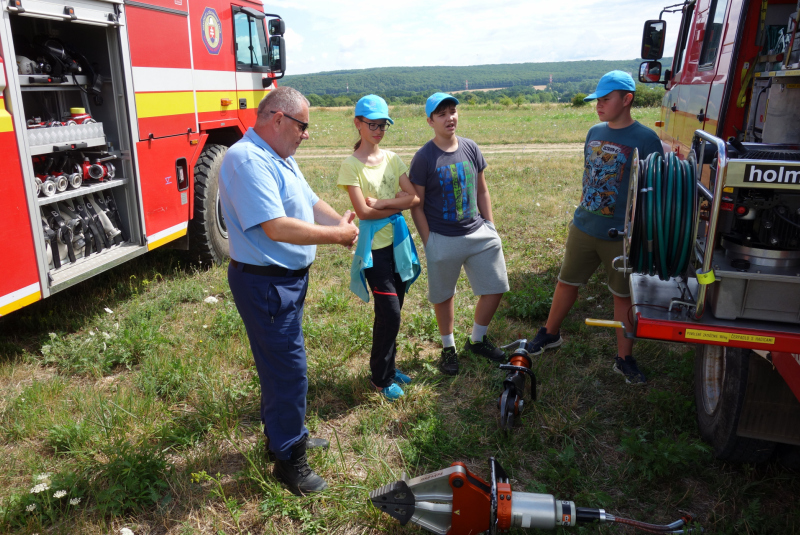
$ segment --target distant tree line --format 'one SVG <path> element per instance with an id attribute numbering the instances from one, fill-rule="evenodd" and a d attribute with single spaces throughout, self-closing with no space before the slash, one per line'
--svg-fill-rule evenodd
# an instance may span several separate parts
<path id="1" fill-rule="evenodd" d="M 476 105 L 497 104 L 509 107 L 532 103 L 571 102 L 576 106 L 581 105 L 583 97 L 593 92 L 597 83 L 595 79 L 581 82 L 552 83 L 542 90 L 531 87 L 518 86 L 492 91 L 459 92 L 456 96 L 462 104 Z M 321 107 L 344 107 L 353 106 L 367 92 L 352 92 L 337 95 L 321 94 L 305 94 L 311 105 Z M 661 84 L 638 84 L 633 107 L 646 107 L 659 106 L 665 92 Z M 422 105 L 430 94 L 441 89 L 434 89 L 426 92 L 397 91 L 373 92 L 383 97 L 391 105 L 413 104 Z"/>
<path id="2" fill-rule="evenodd" d="M 313 106 L 351 106 L 363 95 L 371 93 L 381 95 L 391 104 L 423 104 L 428 96 L 435 91 L 451 92 L 492 88 L 504 88 L 491 91 L 470 91 L 459 93 L 458 97 L 462 102 L 474 104 L 496 103 L 508 106 L 528 103 L 569 102 L 579 93 L 588 94 L 593 92 L 600 77 L 608 71 L 617 69 L 629 72 L 636 77 L 641 59 L 612 61 L 582 61 L 489 65 L 462 67 L 394 67 L 341 71 L 334 71 L 284 77 L 279 84 L 296 88 L 305 94 Z M 664 93 L 663 86 L 656 84 L 637 84 L 636 106 L 654 106 L 659 104 Z"/>

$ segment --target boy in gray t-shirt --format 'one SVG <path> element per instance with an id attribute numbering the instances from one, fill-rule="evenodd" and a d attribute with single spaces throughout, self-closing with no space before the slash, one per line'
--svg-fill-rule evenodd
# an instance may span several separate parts
<path id="1" fill-rule="evenodd" d="M 475 311 L 472 333 L 464 348 L 496 362 L 506 361 L 506 354 L 489 341 L 485 332 L 504 294 L 509 288 L 501 240 L 493 223 L 491 201 L 484 174 L 487 164 L 478 147 L 473 141 L 456 135 L 458 99 L 444 93 L 435 93 L 426 102 L 427 121 L 434 131 L 434 138 L 423 146 L 412 159 L 409 174 L 421 203 L 410 211 L 425 246 L 428 275 L 429 300 L 433 303 L 443 345 L 439 367 L 444 374 L 455 375 L 458 371 L 458 358 L 454 336 L 454 295 L 457 280 L 463 265 L 474 294 L 480 296 Z"/>

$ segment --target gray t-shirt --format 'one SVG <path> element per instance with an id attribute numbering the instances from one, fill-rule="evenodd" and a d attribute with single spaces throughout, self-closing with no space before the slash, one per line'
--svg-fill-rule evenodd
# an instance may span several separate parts
<path id="1" fill-rule="evenodd" d="M 612 240 L 608 235 L 609 228 L 623 229 L 631 166 L 630 162 L 634 148 L 638 148 L 639 159 L 643 160 L 652 152 L 664 153 L 660 140 L 653 130 L 636 121 L 631 125 L 621 129 L 612 129 L 605 123 L 595 125 L 588 131 L 584 148 L 585 158 L 582 196 L 574 215 L 573 224 L 583 232 L 600 239 L 612 241 L 620 241 L 621 237 Z"/>
<path id="2" fill-rule="evenodd" d="M 431 232 L 447 236 L 460 236 L 470 234 L 482 226 L 484 221 L 477 206 L 477 196 L 478 174 L 486 168 L 487 164 L 476 143 L 466 138 L 458 137 L 458 148 L 452 152 L 446 152 L 437 147 L 432 140 L 425 144 L 415 155 L 410 166 L 410 182 L 425 187 L 424 212 Z"/>

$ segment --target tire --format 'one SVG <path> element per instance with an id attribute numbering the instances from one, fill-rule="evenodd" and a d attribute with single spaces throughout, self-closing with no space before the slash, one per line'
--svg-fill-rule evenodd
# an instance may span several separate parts
<path id="1" fill-rule="evenodd" d="M 189 240 L 189 251 L 192 259 L 206 265 L 212 264 L 221 265 L 230 258 L 228 235 L 223 216 L 219 196 L 219 176 L 222 160 L 227 150 L 223 145 L 210 144 L 205 147 L 194 168 L 194 178 L 195 182 L 194 195 L 194 216 L 190 223 Z"/>
<path id="2" fill-rule="evenodd" d="M 723 461 L 757 463 L 766 461 L 771 455 L 775 447 L 774 442 L 737 436 L 736 432 L 745 396 L 750 358 L 750 350 L 707 345 L 697 345 L 694 368 L 696 405 L 699 429 L 702 438 L 712 446 L 716 458 Z"/>

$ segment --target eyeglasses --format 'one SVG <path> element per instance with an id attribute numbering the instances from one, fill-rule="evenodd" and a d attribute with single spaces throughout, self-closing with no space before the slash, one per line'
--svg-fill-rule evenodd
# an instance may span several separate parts
<path id="1" fill-rule="evenodd" d="M 301 127 L 301 133 L 306 131 L 309 127 L 309 123 L 303 122 L 281 111 L 282 112 L 271 110 L 270 113 L 282 113 L 285 117 L 298 123 Z"/>
<path id="2" fill-rule="evenodd" d="M 390 125 L 388 122 L 382 124 L 369 122 L 359 119 L 359 121 L 367 125 L 368 125 L 369 129 L 373 131 L 380 129 L 381 131 L 385 131 L 389 129 Z"/>

